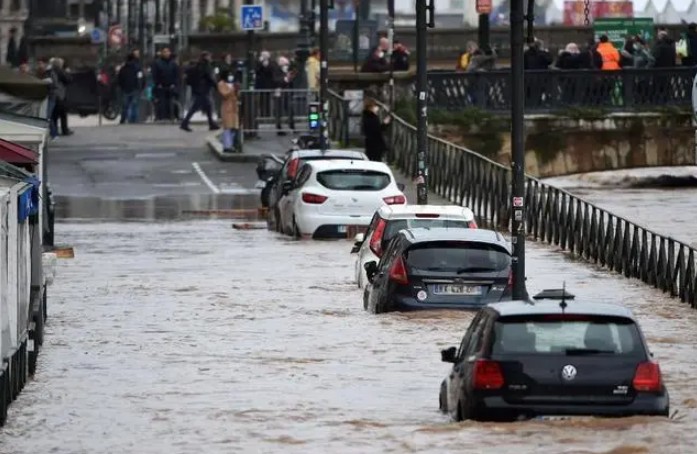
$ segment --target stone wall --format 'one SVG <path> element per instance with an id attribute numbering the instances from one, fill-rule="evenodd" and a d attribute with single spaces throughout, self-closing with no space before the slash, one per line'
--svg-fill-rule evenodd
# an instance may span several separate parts
<path id="1" fill-rule="evenodd" d="M 537 177 L 547 177 L 599 171 L 644 167 L 697 165 L 695 137 L 691 114 L 677 111 L 645 114 L 621 114 L 606 116 L 602 118 L 578 118 L 543 116 L 526 116 L 526 172 Z M 465 120 L 460 125 L 444 124 L 432 126 L 432 133 L 508 165 L 511 161 L 510 126 L 509 119 L 497 119 L 483 115 L 480 122 L 467 125 Z"/>

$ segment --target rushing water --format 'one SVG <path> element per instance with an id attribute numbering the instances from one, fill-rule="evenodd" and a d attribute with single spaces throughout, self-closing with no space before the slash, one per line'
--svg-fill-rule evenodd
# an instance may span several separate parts
<path id="1" fill-rule="evenodd" d="M 75 247 L 76 258 L 59 262 L 58 275 L 49 300 L 49 326 L 37 374 L 11 408 L 9 422 L 0 433 L 0 453 L 267 453 L 375 453 L 392 452 L 458 453 L 515 452 L 591 453 L 693 452 L 697 437 L 697 312 L 647 286 L 568 259 L 564 255 L 532 244 L 527 255 L 530 292 L 565 284 L 580 299 L 597 299 L 625 304 L 638 315 L 667 380 L 677 418 L 672 420 L 643 418 L 516 423 L 512 424 L 450 423 L 438 410 L 438 391 L 449 365 L 440 362 L 440 349 L 458 344 L 472 314 L 456 312 L 372 315 L 363 311 L 361 293 L 352 282 L 353 264 L 349 242 L 292 241 L 263 230 L 233 230 L 229 221 L 189 221 L 162 223 L 58 223 L 58 238 Z"/>

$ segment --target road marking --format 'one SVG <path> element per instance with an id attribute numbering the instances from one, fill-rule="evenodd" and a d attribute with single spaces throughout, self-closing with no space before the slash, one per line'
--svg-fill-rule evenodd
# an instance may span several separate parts
<path id="1" fill-rule="evenodd" d="M 220 193 L 220 190 L 205 173 L 197 162 L 193 162 L 192 165 L 194 169 L 199 175 L 202 180 L 209 188 L 213 193 L 218 194 Z"/>

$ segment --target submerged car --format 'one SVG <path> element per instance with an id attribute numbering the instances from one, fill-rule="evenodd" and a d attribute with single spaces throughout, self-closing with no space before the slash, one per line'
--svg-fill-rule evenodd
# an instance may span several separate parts
<path id="1" fill-rule="evenodd" d="M 378 261 L 388 243 L 400 230 L 412 228 L 427 227 L 460 228 L 478 228 L 473 213 L 469 208 L 452 205 L 385 205 L 375 213 L 366 232 L 356 235 L 354 246 L 351 252 L 357 254 L 355 265 L 355 279 L 360 289 L 368 283 L 364 266 L 371 261 Z"/>
<path id="2" fill-rule="evenodd" d="M 268 189 L 268 195 L 267 199 L 269 208 L 268 219 L 269 229 L 281 232 L 280 214 L 278 207 L 278 203 L 281 198 L 289 192 L 301 166 L 305 163 L 310 161 L 327 160 L 368 160 L 367 156 L 363 152 L 351 150 L 332 150 L 322 151 L 318 149 L 303 149 L 299 150 L 292 150 L 288 153 L 285 161 L 280 171 L 275 174 L 273 178 L 266 182 L 265 185 Z"/>
<path id="3" fill-rule="evenodd" d="M 612 304 L 542 300 L 538 302 L 514 301 L 489 305 L 478 313 L 465 333 L 459 348 L 452 347 L 441 352 L 442 361 L 454 364 L 452 370 L 442 384 L 439 397 L 441 411 L 449 413 L 454 420 L 518 420 L 536 417 L 593 416 L 669 415 L 669 398 L 658 363 L 653 360 L 639 325 L 629 309 Z"/>
<path id="4" fill-rule="evenodd" d="M 387 204 L 405 204 L 407 201 L 389 167 L 384 163 L 361 160 L 343 160 L 313 160 L 303 165 L 295 181 L 286 183 L 285 193 L 278 204 L 279 220 L 284 232 L 295 237 L 332 238 L 346 238 L 350 228 L 366 228 L 374 212 L 381 206 Z"/>
<path id="5" fill-rule="evenodd" d="M 478 309 L 489 303 L 510 299 L 512 290 L 511 249 L 510 243 L 499 233 L 491 230 L 475 229 L 419 228 L 402 230 L 389 242 L 379 262 L 372 261 L 365 264 L 366 275 L 370 283 L 364 291 L 364 308 L 375 313 L 431 309 Z"/>

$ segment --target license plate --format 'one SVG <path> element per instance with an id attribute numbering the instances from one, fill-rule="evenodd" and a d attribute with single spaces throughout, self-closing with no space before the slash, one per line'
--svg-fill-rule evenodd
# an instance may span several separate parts
<path id="1" fill-rule="evenodd" d="M 480 295 L 482 294 L 482 290 L 480 286 L 473 286 L 453 284 L 439 284 L 432 286 L 432 290 L 434 295 L 462 295 L 469 296 Z"/>
<path id="2" fill-rule="evenodd" d="M 266 182 L 262 180 L 258 180 L 255 185 L 255 188 L 260 189 L 262 189 L 266 187 Z"/>
<path id="3" fill-rule="evenodd" d="M 338 233 L 347 233 L 347 231 L 348 227 L 344 225 L 340 225 L 342 226 L 338 226 L 337 229 Z"/>

